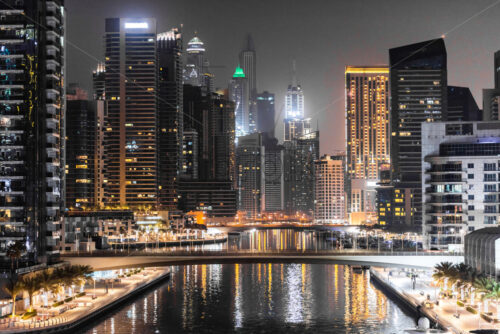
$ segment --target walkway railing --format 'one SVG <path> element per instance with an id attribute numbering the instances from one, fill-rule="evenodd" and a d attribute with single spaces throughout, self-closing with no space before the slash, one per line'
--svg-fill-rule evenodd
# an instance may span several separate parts
<path id="1" fill-rule="evenodd" d="M 301 256 L 366 256 L 427 256 L 431 257 L 440 256 L 463 256 L 463 253 L 451 253 L 403 251 L 395 252 L 388 251 L 382 252 L 373 251 L 339 250 L 267 250 L 265 251 L 253 250 L 189 250 L 154 249 L 147 251 L 144 250 L 102 251 L 71 253 L 66 253 L 62 256 L 73 257 L 113 257 L 136 256 L 226 256 Z"/>

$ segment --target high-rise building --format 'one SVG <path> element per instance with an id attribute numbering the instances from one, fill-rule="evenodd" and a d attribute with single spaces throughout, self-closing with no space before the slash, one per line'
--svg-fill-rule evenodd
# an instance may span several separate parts
<path id="1" fill-rule="evenodd" d="M 235 120 L 236 124 L 235 129 L 237 138 L 246 135 L 250 133 L 249 122 L 249 97 L 250 99 L 249 91 L 248 80 L 243 71 L 244 70 L 240 67 L 238 65 L 229 84 L 229 99 L 235 103 Z"/>
<path id="2" fill-rule="evenodd" d="M 183 165 L 180 177 L 187 180 L 198 180 L 198 132 L 193 129 L 185 129 L 183 132 L 183 148 L 182 155 L 183 153 L 182 161 Z"/>
<path id="3" fill-rule="evenodd" d="M 105 80 L 106 76 L 105 69 L 105 64 L 100 62 L 97 66 L 96 70 L 93 71 L 93 100 L 105 100 Z"/>
<path id="4" fill-rule="evenodd" d="M 275 98 L 274 94 L 265 91 L 262 93 L 257 94 L 257 128 L 257 132 L 263 133 L 267 133 L 270 137 L 274 137 L 275 127 Z"/>
<path id="5" fill-rule="evenodd" d="M 499 111 L 500 97 L 500 51 L 496 51 L 494 55 L 494 83 L 495 85 L 493 89 L 483 89 L 483 116 L 482 120 L 487 121 L 491 120 L 495 121 L 500 119 Z"/>
<path id="6" fill-rule="evenodd" d="M 184 85 L 184 121 L 182 160 L 183 168 L 179 184 L 179 208 L 184 211 L 204 211 L 207 217 L 234 217 L 236 209 L 235 172 L 235 125 L 234 104 L 221 95 L 208 92 L 199 86 Z"/>
<path id="7" fill-rule="evenodd" d="M 284 119 L 284 142 L 290 141 L 294 139 L 299 138 L 311 132 L 311 121 L 310 117 L 305 119 Z"/>
<path id="8" fill-rule="evenodd" d="M 314 162 L 314 171 L 315 175 L 314 186 L 314 219 L 315 223 L 344 223 L 346 220 L 346 201 L 344 189 L 345 169 L 345 154 L 332 156 L 325 155 Z"/>
<path id="9" fill-rule="evenodd" d="M 175 210 L 177 206 L 178 194 L 178 183 L 182 165 L 183 111 L 182 58 L 182 39 L 181 32 L 176 28 L 157 35 L 158 69 L 158 143 L 159 203 L 161 209 Z"/>
<path id="10" fill-rule="evenodd" d="M 106 71 L 105 84 L 107 107 L 104 138 L 105 153 L 105 205 L 125 207 L 142 210 L 156 207 L 158 203 L 158 170 L 157 147 L 158 124 L 157 91 L 158 84 L 156 20 L 149 18 L 107 18 L 105 26 L 105 65 Z"/>
<path id="11" fill-rule="evenodd" d="M 448 86 L 447 96 L 448 102 L 447 121 L 478 121 L 482 120 L 482 116 L 477 104 L 469 88 L 465 87 L 452 86 Z"/>
<path id="12" fill-rule="evenodd" d="M 248 103 L 249 125 L 249 133 L 253 133 L 258 131 L 258 126 L 260 123 L 259 118 L 259 114 L 257 104 L 257 83 L 256 76 L 257 72 L 256 67 L 256 53 L 253 40 L 249 33 L 246 38 L 246 43 L 243 49 L 239 55 L 239 63 L 243 70 L 246 76 L 248 81 L 249 99 Z"/>
<path id="13" fill-rule="evenodd" d="M 319 159 L 319 131 L 315 131 L 293 139 L 284 143 L 284 155 L 283 168 L 284 176 L 285 210 L 290 214 L 302 213 L 313 216 L 314 206 L 314 161 Z"/>
<path id="14" fill-rule="evenodd" d="M 293 84 L 288 86 L 285 98 L 285 119 L 303 119 L 305 115 L 304 110 L 304 96 L 303 91 L 300 85 Z"/>
<path id="15" fill-rule="evenodd" d="M 264 196 L 263 207 L 263 211 L 270 212 L 282 211 L 284 208 L 284 184 L 283 165 L 284 149 L 282 145 L 278 145 L 278 140 L 266 133 L 262 133 L 265 152 L 264 163 L 264 188 L 263 192 Z"/>
<path id="16" fill-rule="evenodd" d="M 0 66 L 2 70 L 0 74 L 0 158 L 0 255 L 7 264 L 11 262 L 6 256 L 6 251 L 12 243 L 19 241 L 26 245 L 26 251 L 18 262 L 22 265 L 51 262 L 58 259 L 61 227 L 61 212 L 64 206 L 64 150 L 65 130 L 64 126 L 65 106 L 64 74 L 65 62 L 65 9 L 61 0 L 47 1 L 19 1 L 7 0 L 0 3 L 2 26 L 0 33 Z"/>
<path id="17" fill-rule="evenodd" d="M 206 50 L 203 42 L 195 35 L 188 43 L 186 50 L 187 57 L 183 73 L 183 83 L 189 85 L 203 87 L 205 91 L 212 92 L 213 90 L 213 74 L 209 70 L 209 61 L 205 54 Z"/>
<path id="18" fill-rule="evenodd" d="M 75 85 L 70 85 L 67 90 L 66 123 L 67 138 L 66 143 L 66 206 L 69 210 L 90 209 L 94 209 L 97 203 L 96 184 L 96 148 L 97 130 L 96 107 L 97 101 L 89 101 L 87 92 Z"/>
<path id="19" fill-rule="evenodd" d="M 424 247 L 432 249 L 448 249 L 448 244 L 461 244 L 465 234 L 478 229 L 498 225 L 499 204 L 499 178 L 500 162 L 498 158 L 500 154 L 500 122 L 486 121 L 488 122 L 437 122 L 433 124 L 423 124 L 422 129 L 422 157 L 423 163 L 421 171 L 424 182 L 422 193 L 424 204 L 423 234 L 425 239 Z"/>
<path id="20" fill-rule="evenodd" d="M 253 218 L 258 216 L 261 212 L 263 206 L 261 201 L 264 197 L 263 190 L 263 185 L 265 162 L 264 158 L 265 154 L 265 150 L 262 141 L 262 135 L 259 133 L 253 133 L 239 138 L 236 150 L 237 181 L 238 199 L 238 210 L 244 212 L 248 218 Z"/>
<path id="21" fill-rule="evenodd" d="M 381 164 L 385 164 L 390 161 L 389 148 L 389 89 L 388 84 L 389 70 L 387 66 L 347 66 L 345 71 L 346 127 L 347 169 L 348 180 L 346 186 L 348 211 L 351 223 L 356 224 L 376 220 L 376 193 L 375 188 L 379 178 L 379 169 Z"/>
<path id="22" fill-rule="evenodd" d="M 397 187 L 410 190 L 411 196 L 405 198 L 412 210 L 406 215 L 410 215 L 412 224 L 422 224 L 422 199 L 421 154 L 422 144 L 421 127 L 423 123 L 447 120 L 447 56 L 443 38 L 423 42 L 395 48 L 389 50 L 390 66 L 391 114 L 390 120 L 391 124 L 391 163 L 393 167 L 393 180 L 397 183 Z"/>

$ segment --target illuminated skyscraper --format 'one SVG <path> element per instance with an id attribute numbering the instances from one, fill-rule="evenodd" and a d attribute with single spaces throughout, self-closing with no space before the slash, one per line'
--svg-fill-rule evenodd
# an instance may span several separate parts
<path id="1" fill-rule="evenodd" d="M 247 217 L 251 218 L 255 217 L 260 213 L 263 206 L 261 202 L 263 198 L 263 186 L 265 162 L 264 158 L 265 150 L 262 141 L 262 135 L 259 133 L 254 133 L 239 138 L 236 150 L 236 162 L 238 178 L 238 210 L 245 212 Z"/>
<path id="2" fill-rule="evenodd" d="M 105 67 L 104 63 L 99 63 L 97 66 L 96 70 L 93 71 L 93 100 L 104 100 L 105 98 Z"/>
<path id="3" fill-rule="evenodd" d="M 213 76 L 209 70 L 209 62 L 205 55 L 206 50 L 203 42 L 195 35 L 188 43 L 186 50 L 187 59 L 186 60 L 183 77 L 184 83 L 194 86 L 199 86 L 204 87 L 208 91 L 213 91 Z"/>
<path id="4" fill-rule="evenodd" d="M 244 48 L 239 55 L 239 62 L 246 76 L 248 81 L 249 99 L 249 133 L 256 132 L 258 127 L 259 121 L 258 119 L 259 115 L 257 105 L 257 94 L 256 77 L 257 73 L 256 66 L 256 53 L 253 40 L 250 34 L 248 34 L 246 40 L 246 44 Z"/>
<path id="5" fill-rule="evenodd" d="M 238 65 L 229 84 L 229 99 L 235 103 L 235 117 L 236 127 L 235 125 L 236 137 L 243 136 L 250 133 L 249 128 L 249 91 L 248 80 L 243 71 L 243 69 Z"/>
<path id="6" fill-rule="evenodd" d="M 0 254 L 5 267 L 10 267 L 11 260 L 7 257 L 6 250 L 14 241 L 22 242 L 27 248 L 18 261 L 21 266 L 25 266 L 27 260 L 32 264 L 52 262 L 58 259 L 61 234 L 62 211 L 64 207 L 65 125 L 64 119 L 65 113 L 65 29 L 66 13 L 62 0 L 44 1 L 21 1 L 7 0 L 0 3 L 2 27 L 0 34 L 0 137 L 1 144 L 0 153 L 0 219 L 1 223 Z"/>
<path id="7" fill-rule="evenodd" d="M 106 206 L 126 206 L 136 209 L 156 208 L 158 200 L 157 122 L 158 124 L 157 99 L 158 76 L 157 67 L 157 47 L 156 20 L 149 18 L 144 19 L 110 18 L 106 20 L 105 44 L 106 70 L 105 90 L 108 108 L 105 123 L 104 145 L 105 149 L 105 196 Z"/>
<path id="8" fill-rule="evenodd" d="M 319 159 L 319 131 L 315 131 L 293 139 L 284 143 L 284 161 L 283 161 L 285 209 L 289 214 L 294 214 L 298 212 L 310 215 L 312 217 L 314 209 L 314 161 Z"/>
<path id="9" fill-rule="evenodd" d="M 412 212 L 407 212 L 405 217 L 400 217 L 404 222 L 414 224 L 422 224 L 422 180 L 421 173 L 422 159 L 421 155 L 422 149 L 421 125 L 425 122 L 443 121 L 447 119 L 447 58 L 444 39 L 436 39 L 391 49 L 389 51 L 390 60 L 391 124 L 391 163 L 393 167 L 393 178 L 397 183 L 396 187 L 407 189 L 411 192 L 411 196 L 406 196 L 405 201 L 412 201 L 406 206 L 412 208 Z"/>
<path id="10" fill-rule="evenodd" d="M 158 92 L 159 96 L 158 103 L 158 163 L 159 173 L 158 184 L 160 209 L 175 210 L 177 206 L 178 194 L 178 185 L 182 161 L 183 117 L 183 99 L 182 94 L 183 90 L 182 79 L 182 38 L 180 30 L 176 28 L 157 35 L 158 71 Z"/>
<path id="11" fill-rule="evenodd" d="M 389 150 L 389 96 L 388 88 L 389 70 L 387 66 L 347 66 L 345 71 L 346 117 L 347 175 L 348 210 L 352 223 L 360 223 L 375 220 L 376 212 L 376 195 L 375 186 L 379 179 L 379 166 L 390 161 Z"/>
<path id="12" fill-rule="evenodd" d="M 300 85 L 289 85 L 286 93 L 285 102 L 285 119 L 304 119 L 304 96 L 303 91 Z"/>
<path id="13" fill-rule="evenodd" d="M 314 171 L 315 175 L 314 186 L 314 221 L 317 223 L 344 223 L 346 219 L 346 214 L 344 186 L 345 172 L 345 154 L 332 156 L 325 155 L 314 162 Z"/>
<path id="14" fill-rule="evenodd" d="M 285 107 L 284 130 L 284 141 L 289 141 L 295 138 L 298 138 L 310 132 L 310 119 L 304 119 L 305 112 L 304 111 L 304 95 L 301 86 L 296 84 L 295 73 L 295 62 L 293 68 L 294 73 L 293 76 L 292 84 L 288 86 L 285 98 Z"/>
<path id="15" fill-rule="evenodd" d="M 495 85 L 493 89 L 483 89 L 483 120 L 488 121 L 492 120 L 495 121 L 500 119 L 499 109 L 500 101 L 500 51 L 496 51 L 494 55 L 494 81 Z"/>

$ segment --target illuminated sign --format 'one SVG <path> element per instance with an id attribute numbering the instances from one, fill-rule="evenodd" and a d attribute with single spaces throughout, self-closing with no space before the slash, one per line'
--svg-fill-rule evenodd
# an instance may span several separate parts
<path id="1" fill-rule="evenodd" d="M 125 28 L 128 29 L 146 29 L 149 27 L 147 22 L 126 22 L 125 24 Z"/>

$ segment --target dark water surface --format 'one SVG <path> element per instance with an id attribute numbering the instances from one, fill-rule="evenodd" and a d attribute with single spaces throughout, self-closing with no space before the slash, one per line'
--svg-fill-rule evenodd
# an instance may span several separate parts
<path id="1" fill-rule="evenodd" d="M 111 314 L 83 332 L 88 333 L 277 333 L 399 333 L 415 325 L 412 315 L 406 313 L 369 282 L 369 273 L 354 273 L 349 266 L 320 264 L 286 264 L 265 263 L 261 264 L 225 264 L 176 266 L 170 281 L 150 291 Z"/>

